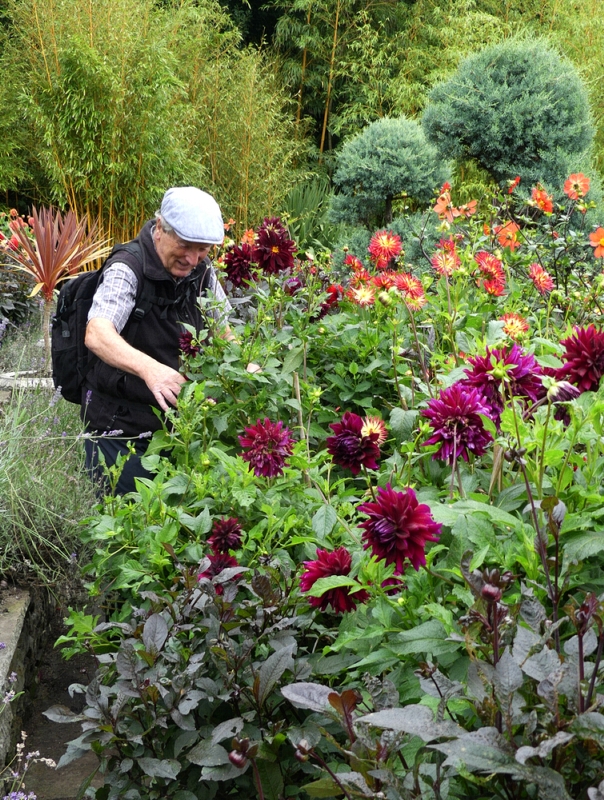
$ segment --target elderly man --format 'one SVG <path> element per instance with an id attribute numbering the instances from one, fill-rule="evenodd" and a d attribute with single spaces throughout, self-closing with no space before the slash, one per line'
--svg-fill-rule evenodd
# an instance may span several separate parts
<path id="1" fill-rule="evenodd" d="M 185 323 L 199 330 L 208 326 L 198 299 L 210 291 L 221 304 L 221 310 L 212 314 L 225 320 L 230 306 L 208 258 L 211 248 L 223 241 L 224 227 L 219 206 L 210 195 L 194 187 L 178 187 L 167 190 L 155 219 L 146 223 L 137 238 L 112 254 L 107 261 L 88 316 L 85 345 L 97 358 L 87 377 L 82 396 L 82 417 L 89 430 L 97 435 L 85 441 L 87 470 L 99 481 L 102 474 L 98 464 L 98 449 L 102 452 L 106 465 L 112 466 L 120 455 L 130 452 L 125 439 L 131 439 L 136 451 L 127 461 L 117 486 L 118 494 L 134 490 L 134 477 L 151 477 L 139 461 L 147 446 L 146 437 L 162 427 L 161 412 L 174 405 L 185 378 L 179 371 L 179 338 Z"/>

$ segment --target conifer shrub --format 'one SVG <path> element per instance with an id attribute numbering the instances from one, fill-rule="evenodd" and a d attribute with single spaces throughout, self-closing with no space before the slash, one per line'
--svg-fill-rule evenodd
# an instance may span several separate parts
<path id="1" fill-rule="evenodd" d="M 404 117 L 392 118 L 383 118 L 370 124 L 344 144 L 338 156 L 333 180 L 337 190 L 331 205 L 330 216 L 333 221 L 370 227 L 389 223 L 392 219 L 393 202 L 407 195 L 413 203 L 421 205 L 430 201 L 435 191 L 448 177 L 448 171 L 434 146 L 428 143 L 419 124 Z"/>
<path id="2" fill-rule="evenodd" d="M 497 181 L 502 182 L 520 175 L 526 185 L 538 182 L 559 184 L 589 150 L 593 137 L 587 93 L 574 66 L 544 41 L 539 39 L 532 41 L 507 41 L 488 47 L 464 60 L 454 75 L 434 88 L 423 116 L 423 127 L 428 139 L 444 157 L 459 160 L 473 159 Z"/>

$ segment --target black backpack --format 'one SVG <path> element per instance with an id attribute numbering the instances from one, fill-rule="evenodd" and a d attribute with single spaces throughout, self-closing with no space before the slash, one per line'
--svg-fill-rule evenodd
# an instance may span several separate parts
<path id="1" fill-rule="evenodd" d="M 56 388 L 61 390 L 61 396 L 71 403 L 81 404 L 81 389 L 87 374 L 96 358 L 86 347 L 84 343 L 88 314 L 103 270 L 116 253 L 121 251 L 120 260 L 127 264 L 133 260 L 140 263 L 143 257 L 140 245 L 135 241 L 115 246 L 106 260 L 99 270 L 85 272 L 64 282 L 59 294 L 56 312 L 52 320 L 51 344 L 53 381 Z M 151 307 L 154 291 L 147 280 L 138 281 L 136 304 L 129 321 L 127 341 L 133 342 L 140 321 Z"/>

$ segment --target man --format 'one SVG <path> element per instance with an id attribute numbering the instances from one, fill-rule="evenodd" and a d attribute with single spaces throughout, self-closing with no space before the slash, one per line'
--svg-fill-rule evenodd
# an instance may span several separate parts
<path id="1" fill-rule="evenodd" d="M 209 327 L 199 306 L 199 297 L 209 291 L 222 303 L 221 311 L 213 313 L 222 321 L 231 309 L 208 258 L 212 246 L 222 244 L 224 228 L 219 206 L 210 195 L 194 187 L 178 187 L 167 190 L 155 220 L 148 221 L 132 244 L 109 257 L 89 313 L 85 341 L 86 347 L 98 357 L 88 374 L 82 396 L 82 417 L 95 437 L 86 440 L 86 467 L 100 481 L 102 474 L 97 461 L 99 449 L 108 467 L 116 463 L 118 456 L 129 452 L 126 440 L 131 439 L 137 452 L 127 461 L 117 486 L 117 493 L 133 491 L 135 477 L 153 477 L 142 467 L 140 456 L 144 454 L 150 433 L 161 428 L 163 422 L 153 409 L 165 411 L 174 406 L 185 378 L 179 371 L 179 335 L 184 331 L 183 322 L 198 330 Z"/>

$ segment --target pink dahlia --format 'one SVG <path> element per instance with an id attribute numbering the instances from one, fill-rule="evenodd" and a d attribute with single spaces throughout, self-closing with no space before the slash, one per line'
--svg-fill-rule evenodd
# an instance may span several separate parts
<path id="1" fill-rule="evenodd" d="M 291 455 L 293 448 L 293 441 L 288 428 L 283 426 L 281 421 L 273 423 L 266 417 L 263 422 L 258 418 L 256 425 L 245 428 L 244 435 L 239 435 L 240 444 L 246 452 L 242 453 L 242 458 L 250 464 L 256 476 L 273 477 L 282 475 L 287 457 Z"/>
<path id="2" fill-rule="evenodd" d="M 179 347 L 182 353 L 187 356 L 192 356 L 197 355 L 201 351 L 201 347 L 196 343 L 194 343 L 194 335 L 189 331 L 184 331 L 179 337 Z"/>
<path id="3" fill-rule="evenodd" d="M 247 243 L 243 243 L 239 246 L 235 246 L 227 250 L 224 256 L 224 263 L 227 277 L 234 286 L 238 287 L 251 280 L 252 247 Z"/>
<path id="4" fill-rule="evenodd" d="M 360 259 L 355 255 L 351 254 L 347 254 L 344 260 L 344 265 L 348 266 L 355 272 L 360 270 L 364 270 L 364 266 Z"/>
<path id="5" fill-rule="evenodd" d="M 316 548 L 317 560 L 304 562 L 305 570 L 300 579 L 300 587 L 303 592 L 308 592 L 319 578 L 349 575 L 352 562 L 351 555 L 346 548 L 340 547 L 331 552 Z M 368 591 L 362 590 L 352 593 L 350 586 L 342 586 L 327 591 L 320 597 L 308 597 L 311 606 L 319 608 L 325 612 L 330 604 L 335 613 L 342 613 L 354 610 L 357 603 L 366 602 L 369 598 Z"/>
<path id="6" fill-rule="evenodd" d="M 433 458 L 445 461 L 452 465 L 460 455 L 467 462 L 471 453 L 477 456 L 483 455 L 492 440 L 491 434 L 485 430 L 480 414 L 489 416 L 489 411 L 480 392 L 476 389 L 469 388 L 456 383 L 443 390 L 438 398 L 429 400 L 427 409 L 422 411 L 422 415 L 428 418 L 434 433 L 423 445 L 441 444 L 439 450 L 433 454 Z"/>
<path id="7" fill-rule="evenodd" d="M 561 342 L 565 349 L 562 359 L 564 364 L 557 372 L 557 378 L 566 380 L 578 387 L 581 391 L 597 391 L 601 378 L 604 373 L 604 332 L 600 331 L 594 325 L 590 325 L 586 328 L 575 327 L 572 335 Z"/>
<path id="8" fill-rule="evenodd" d="M 295 242 L 290 239 L 287 230 L 278 217 L 265 218 L 256 231 L 256 240 L 252 249 L 252 259 L 266 274 L 276 274 L 283 270 L 292 268 L 294 264 L 294 253 L 296 249 Z"/>
<path id="9" fill-rule="evenodd" d="M 540 294 L 544 295 L 549 292 L 554 288 L 554 282 L 550 274 L 537 263 L 532 263 L 529 268 L 529 277 Z"/>
<path id="10" fill-rule="evenodd" d="M 434 521 L 429 506 L 418 503 L 414 490 L 409 488 L 402 492 L 394 491 L 389 483 L 385 488 L 378 488 L 377 501 L 362 503 L 357 509 L 370 518 L 359 525 L 363 530 L 364 549 L 371 549 L 373 555 L 395 566 L 395 573 L 402 574 L 408 560 L 416 570 L 426 563 L 425 554 L 426 543 L 430 541 L 438 541 L 442 525 Z"/>
<path id="11" fill-rule="evenodd" d="M 368 249 L 371 259 L 378 269 L 386 269 L 390 264 L 401 252 L 402 248 L 401 237 L 391 231 L 383 230 L 376 232 L 372 237 Z"/>
<path id="12" fill-rule="evenodd" d="M 378 430 L 368 429 L 365 433 L 363 419 L 355 413 L 347 411 L 343 416 L 341 422 L 329 425 L 335 434 L 327 439 L 327 449 L 336 464 L 350 470 L 355 475 L 359 474 L 361 467 L 374 470 L 379 468 L 380 451 L 378 443 L 380 436 Z"/>
<path id="13" fill-rule="evenodd" d="M 208 540 L 215 554 L 228 554 L 229 550 L 237 550 L 241 544 L 242 534 L 242 529 L 239 521 L 235 518 L 223 518 L 213 521 L 212 533 Z"/>
<path id="14" fill-rule="evenodd" d="M 511 348 L 504 347 L 500 349 L 486 347 L 486 355 L 472 357 L 468 359 L 472 367 L 465 370 L 466 376 L 460 383 L 464 386 L 478 389 L 482 395 L 492 418 L 498 424 L 500 415 L 503 410 L 505 399 L 510 396 L 526 398 L 532 402 L 537 402 L 542 394 L 541 369 L 532 354 L 526 353 L 515 343 Z"/>

